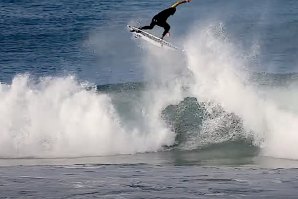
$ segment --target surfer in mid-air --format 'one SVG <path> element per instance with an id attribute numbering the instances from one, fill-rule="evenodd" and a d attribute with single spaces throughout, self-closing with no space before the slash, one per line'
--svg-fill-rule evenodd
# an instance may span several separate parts
<path id="1" fill-rule="evenodd" d="M 162 11 L 153 17 L 150 25 L 148 26 L 141 27 L 138 29 L 144 30 L 149 29 L 153 29 L 155 25 L 159 26 L 164 28 L 164 31 L 161 38 L 162 40 L 166 34 L 169 33 L 170 27 L 170 26 L 167 22 L 167 20 L 170 16 L 175 14 L 176 10 L 176 7 L 184 3 L 188 3 L 192 1 L 190 0 L 181 0 L 183 1 L 178 1 L 169 8 L 166 9 Z"/>

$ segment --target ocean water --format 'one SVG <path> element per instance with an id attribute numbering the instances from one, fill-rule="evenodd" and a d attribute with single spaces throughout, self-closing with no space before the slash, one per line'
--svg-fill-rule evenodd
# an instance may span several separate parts
<path id="1" fill-rule="evenodd" d="M 298 134 L 298 58 L 298 2 L 294 0 L 254 0 L 205 1 L 195 0 L 178 8 L 176 14 L 169 18 L 171 36 L 167 40 L 184 49 L 184 53 L 162 49 L 133 38 L 126 28 L 126 24 L 147 25 L 155 14 L 173 3 L 169 1 L 124 1 L 120 0 L 102 1 L 55 1 L 23 1 L 2 0 L 0 7 L 0 198 L 221 198 L 297 198 Z M 160 36 L 163 30 L 157 27 L 151 33 Z"/>

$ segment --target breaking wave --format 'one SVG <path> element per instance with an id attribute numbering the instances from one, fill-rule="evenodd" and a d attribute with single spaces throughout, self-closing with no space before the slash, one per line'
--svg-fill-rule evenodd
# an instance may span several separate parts
<path id="1" fill-rule="evenodd" d="M 256 155 L 256 151 L 263 155 L 281 158 L 298 159 L 297 149 L 298 111 L 297 100 L 298 96 L 294 92 L 297 88 L 296 80 L 285 76 L 281 77 L 278 82 L 289 82 L 285 85 L 268 83 L 266 78 L 275 79 L 269 74 L 265 74 L 263 79 L 248 72 L 251 63 L 248 58 L 252 57 L 241 49 L 236 48 L 226 34 L 222 24 L 208 25 L 192 31 L 185 40 L 185 54 L 170 52 L 151 46 L 143 48 L 141 65 L 148 82 L 95 86 L 81 82 L 72 76 L 60 77 L 47 77 L 34 80 L 27 75 L 19 75 L 14 78 L 11 84 L 0 83 L 0 119 L 1 147 L 0 156 L 8 158 L 29 157 L 67 157 L 96 156 L 153 152 L 164 150 L 196 150 L 200 151 L 219 150 L 235 146 L 235 150 L 243 149 L 251 152 L 250 155 Z"/>

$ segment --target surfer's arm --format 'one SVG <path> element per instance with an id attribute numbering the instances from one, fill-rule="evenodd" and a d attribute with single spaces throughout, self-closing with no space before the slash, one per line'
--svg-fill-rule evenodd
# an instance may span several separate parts
<path id="1" fill-rule="evenodd" d="M 170 7 L 175 8 L 178 6 L 182 4 L 191 2 L 191 0 L 185 0 L 181 1 L 178 1 Z"/>

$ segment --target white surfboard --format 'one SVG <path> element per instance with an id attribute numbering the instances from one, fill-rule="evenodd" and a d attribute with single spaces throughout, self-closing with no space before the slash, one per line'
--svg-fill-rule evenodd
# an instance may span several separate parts
<path id="1" fill-rule="evenodd" d="M 165 48 L 173 50 L 179 50 L 183 51 L 174 45 L 168 42 L 153 35 L 138 28 L 133 26 L 127 25 L 127 27 L 131 33 L 135 35 L 133 36 L 136 38 L 140 38 L 147 41 L 156 46 Z"/>

